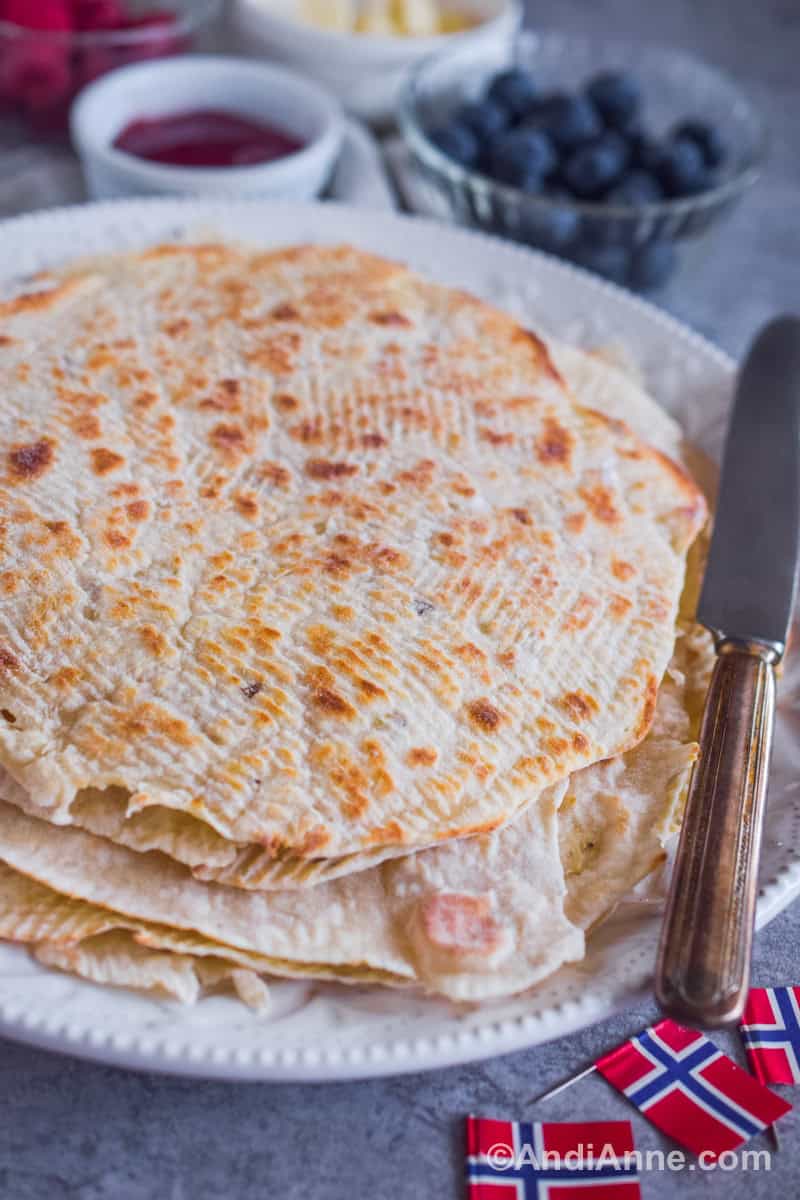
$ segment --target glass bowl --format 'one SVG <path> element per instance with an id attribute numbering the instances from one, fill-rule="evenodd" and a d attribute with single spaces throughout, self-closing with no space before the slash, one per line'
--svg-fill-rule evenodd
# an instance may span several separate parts
<path id="1" fill-rule="evenodd" d="M 414 206 L 429 214 L 514 239 L 561 256 L 635 290 L 650 290 L 665 283 L 675 270 L 713 240 L 708 236 L 758 178 L 767 149 L 760 117 L 735 83 L 717 70 L 683 52 L 641 44 L 549 33 L 523 32 L 507 48 L 490 53 L 468 50 L 442 54 L 419 65 L 401 97 L 399 123 L 414 166 Z M 638 205 L 581 202 L 543 192 L 532 194 L 500 183 L 447 157 L 432 141 L 428 133 L 445 122 L 462 103 L 481 98 L 490 77 L 514 64 L 530 71 L 541 91 L 578 91 L 595 73 L 612 68 L 628 71 L 642 82 L 645 128 L 660 138 L 677 122 L 691 118 L 709 122 L 718 129 L 730 151 L 711 188 L 689 197 Z"/>
<path id="2" fill-rule="evenodd" d="M 35 30 L 0 20 L 0 116 L 21 118 L 37 135 L 66 134 L 71 103 L 83 86 L 111 70 L 129 63 L 183 53 L 193 48 L 219 15 L 222 0 L 127 0 L 125 8 L 130 17 L 143 19 L 141 25 L 118 30 L 66 31 Z"/>

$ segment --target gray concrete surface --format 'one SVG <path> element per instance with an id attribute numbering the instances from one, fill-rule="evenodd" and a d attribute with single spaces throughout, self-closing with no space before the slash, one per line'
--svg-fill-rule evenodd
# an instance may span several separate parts
<path id="1" fill-rule="evenodd" d="M 307 1200 L 411 1200 L 462 1196 L 463 1117 L 469 1110 L 488 1115 L 584 1119 L 631 1115 L 627 1106 L 598 1078 L 591 1078 L 541 1108 L 531 1111 L 526 1099 L 649 1022 L 654 1010 L 642 1005 L 589 1030 L 533 1050 L 478 1065 L 384 1081 L 322 1086 L 208 1084 L 120 1072 L 0 1041 L 0 1200 Z M 665 305 L 736 355 L 761 322 L 779 310 L 800 306 L 800 5 L 796 0 L 661 0 L 530 0 L 530 19 L 545 25 L 640 35 L 689 47 L 733 71 L 762 108 L 770 126 L 774 147 L 767 177 L 730 222 L 702 276 L 674 284 Z M 782 1124 L 782 1146 L 769 1171 L 706 1174 L 694 1172 L 648 1174 L 643 1183 L 644 1199 L 797 1196 L 800 1192 L 800 1117 L 792 1113 Z M 800 906 L 793 907 L 758 937 L 755 966 L 756 982 L 800 982 Z M 669 1146 L 634 1113 L 637 1144 L 642 1148 Z M 740 1054 L 735 1039 L 722 1039 L 733 1054 Z"/>

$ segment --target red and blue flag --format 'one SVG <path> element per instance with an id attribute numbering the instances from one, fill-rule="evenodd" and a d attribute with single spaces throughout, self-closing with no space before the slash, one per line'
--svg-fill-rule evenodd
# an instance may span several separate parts
<path id="1" fill-rule="evenodd" d="M 750 990 L 740 1029 L 752 1071 L 762 1083 L 800 1083 L 800 987 L 776 987 L 772 988 L 754 988 Z"/>
<path id="2" fill-rule="evenodd" d="M 469 1116 L 467 1120 L 467 1200 L 642 1200 L 630 1121 L 535 1123 L 494 1120 Z"/>
<path id="3" fill-rule="evenodd" d="M 621 1092 L 655 1125 L 677 1142 L 696 1153 L 716 1157 L 726 1150 L 734 1150 L 790 1110 L 791 1105 L 765 1087 L 721 1051 L 703 1034 L 686 1028 L 666 1018 L 598 1059 L 595 1065 L 602 1075 Z"/>

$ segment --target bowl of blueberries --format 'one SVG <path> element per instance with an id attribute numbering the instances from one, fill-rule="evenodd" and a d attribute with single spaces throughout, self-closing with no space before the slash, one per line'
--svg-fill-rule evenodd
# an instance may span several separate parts
<path id="1" fill-rule="evenodd" d="M 509 50 L 450 52 L 425 61 L 412 76 L 400 103 L 399 122 L 415 167 L 415 198 L 429 214 L 518 240 L 566 258 L 617 283 L 645 292 L 663 286 L 700 245 L 707 249 L 710 233 L 758 178 L 766 151 L 765 133 L 757 113 L 736 84 L 720 72 L 682 51 L 551 33 L 522 32 Z"/>

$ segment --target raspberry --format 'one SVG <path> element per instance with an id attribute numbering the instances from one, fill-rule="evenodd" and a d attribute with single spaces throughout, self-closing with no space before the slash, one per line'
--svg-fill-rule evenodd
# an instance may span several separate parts
<path id="1" fill-rule="evenodd" d="M 81 31 L 94 31 L 119 29 L 125 25 L 127 18 L 126 6 L 119 0 L 73 0 L 73 9 L 75 28 Z"/>
<path id="2" fill-rule="evenodd" d="M 69 0 L 36 0 L 35 4 L 28 0 L 0 0 L 0 18 L 8 22 L 30 29 L 51 32 L 65 32 L 71 30 L 73 25 Z"/>

